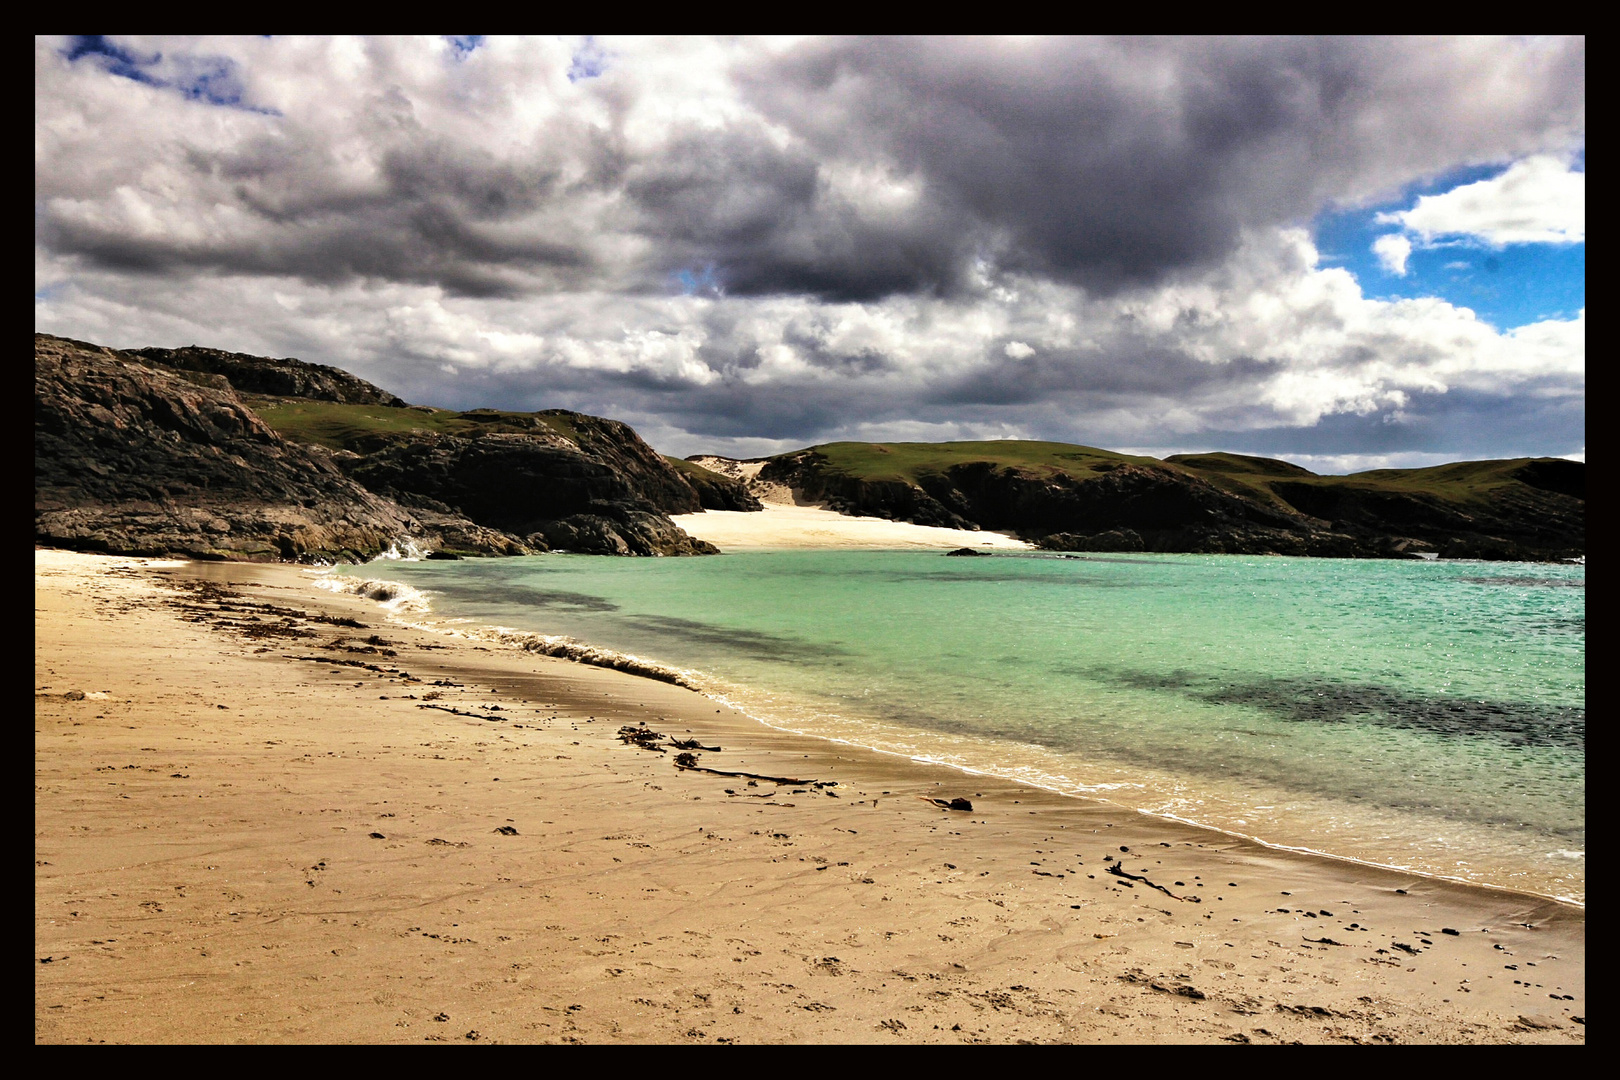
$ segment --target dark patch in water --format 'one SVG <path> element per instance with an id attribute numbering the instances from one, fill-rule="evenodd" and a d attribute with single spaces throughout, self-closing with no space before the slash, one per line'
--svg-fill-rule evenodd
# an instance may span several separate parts
<path id="1" fill-rule="evenodd" d="M 446 586 L 442 583 L 435 582 L 432 587 L 458 602 L 506 605 L 516 605 L 525 607 L 559 609 L 571 612 L 612 612 L 620 610 L 621 605 L 597 596 L 567 591 L 542 589 L 526 585 L 497 582 L 486 584 L 457 582 Z"/>
<path id="2" fill-rule="evenodd" d="M 1187 564 L 1173 564 L 1165 561 L 1125 557 L 1067 553 L 1054 554 L 1015 553 L 1011 557 L 1056 559 L 1067 561 L 1078 561 L 1098 563 L 1112 563 L 1155 566 L 1162 567 Z"/>
<path id="3" fill-rule="evenodd" d="M 893 571 L 882 574 L 884 580 L 890 582 L 916 582 L 928 584 L 956 584 L 966 582 L 1013 583 L 1029 583 L 1044 586 L 1058 586 L 1063 585 L 1100 588 L 1137 588 L 1162 584 L 1125 580 L 1071 575 L 1060 577 L 1040 577 L 1014 571 L 998 573 L 990 569 L 981 570 L 976 564 L 973 570 L 962 572 L 930 573 Z"/>
<path id="4" fill-rule="evenodd" d="M 847 651 L 833 646 L 815 645 L 800 639 L 753 631 L 720 626 L 676 617 L 649 615 L 625 615 L 619 621 L 628 626 L 661 635 L 669 635 L 679 640 L 701 642 L 760 659 L 787 660 L 808 657 L 827 657 L 848 655 Z"/>
<path id="5" fill-rule="evenodd" d="M 1484 585 L 1495 585 L 1529 587 L 1553 587 L 1584 588 L 1586 583 L 1582 580 L 1555 578 L 1545 578 L 1518 576 L 1471 576 L 1454 579 L 1458 581 Z"/>
<path id="6" fill-rule="evenodd" d="M 1104 681 L 1147 690 L 1168 690 L 1214 704 L 1237 705 L 1260 709 L 1280 719 L 1297 722 L 1336 723 L 1355 721 L 1416 730 L 1447 737 L 1491 736 L 1515 746 L 1550 746 L 1585 752 L 1585 708 L 1463 698 L 1423 697 L 1376 685 L 1338 683 L 1312 678 L 1274 678 L 1241 683 L 1218 683 L 1183 672 L 1167 674 L 1093 669 L 1080 673 Z"/>

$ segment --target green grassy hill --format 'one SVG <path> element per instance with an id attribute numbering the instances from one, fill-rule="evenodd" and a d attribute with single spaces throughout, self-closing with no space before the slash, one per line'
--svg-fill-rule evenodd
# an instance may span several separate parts
<path id="1" fill-rule="evenodd" d="M 243 398 L 267 424 L 285 438 L 338 450 L 358 451 L 376 436 L 431 434 L 471 437 L 488 431 L 525 434 L 552 433 L 577 442 L 577 428 L 562 409 L 536 413 L 521 413 L 484 409 L 462 412 L 411 407 L 392 407 L 307 400 L 247 397 Z"/>
<path id="2" fill-rule="evenodd" d="M 971 463 L 988 463 L 999 468 L 1054 473 L 1078 478 L 1105 472 L 1125 462 L 1149 467 L 1161 464 L 1156 459 L 1121 454 L 1096 448 L 1063 443 L 1015 440 L 926 443 L 877 443 L 837 442 L 809 447 L 809 451 L 825 458 L 825 467 L 855 478 L 871 481 L 897 481 L 916 483 L 926 476 L 943 474 L 953 467 Z"/>
<path id="3" fill-rule="evenodd" d="M 829 443 L 770 458 L 760 477 L 785 483 L 844 512 L 962 528 L 1009 529 L 1051 546 L 1093 550 L 1097 544 L 1170 551 L 1222 551 L 1355 556 L 1445 552 L 1460 558 L 1561 558 L 1584 551 L 1584 463 L 1547 458 L 1462 462 L 1421 469 L 1382 469 L 1345 476 L 1323 476 L 1281 460 L 1228 453 L 1174 455 L 1164 460 L 1063 443 L 1010 440 L 936 443 Z"/>

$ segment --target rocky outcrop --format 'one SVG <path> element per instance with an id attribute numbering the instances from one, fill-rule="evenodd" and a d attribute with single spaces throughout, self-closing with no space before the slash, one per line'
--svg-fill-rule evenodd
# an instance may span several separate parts
<path id="1" fill-rule="evenodd" d="M 756 475 L 761 483 L 781 485 L 792 490 L 795 498 L 815 502 L 841 513 L 910 522 L 915 524 L 977 531 L 980 527 L 973 508 L 946 478 L 925 478 L 933 490 L 901 480 L 862 478 L 828 467 L 825 457 L 812 448 L 768 459 Z"/>
<path id="2" fill-rule="evenodd" d="M 346 479 L 327 455 L 285 442 L 247 408 L 229 387 L 201 385 L 172 370 L 147 366 L 126 355 L 89 344 L 35 335 L 35 441 L 36 543 L 115 553 L 251 560 L 360 560 L 376 554 L 415 528 L 409 513 Z"/>
<path id="3" fill-rule="evenodd" d="M 676 469 L 697 494 L 704 510 L 752 512 L 763 510 L 760 499 L 753 494 L 742 479 L 715 472 L 693 461 L 666 457 L 666 461 Z"/>
<path id="4" fill-rule="evenodd" d="M 662 515 L 632 510 L 618 512 L 611 518 L 596 514 L 578 514 L 544 523 L 538 534 L 551 549 L 621 555 L 690 555 L 719 553 L 712 543 L 691 538 Z M 536 542 L 536 537 L 531 535 L 530 542 Z"/>
<path id="5" fill-rule="evenodd" d="M 1433 552 L 1444 558 L 1464 558 L 1525 560 L 1569 558 L 1584 553 L 1584 498 L 1521 483 L 1500 486 L 1488 500 L 1453 501 L 1429 492 L 1386 490 L 1350 478 L 1337 482 L 1276 482 L 1271 489 L 1305 514 L 1328 521 L 1332 529 L 1357 537 L 1385 554 Z M 1535 476 L 1554 472 L 1584 490 L 1584 463 L 1546 460 L 1530 462 L 1520 473 Z"/>
<path id="6" fill-rule="evenodd" d="M 667 511 L 690 512 L 702 509 L 696 492 L 625 424 L 568 414 L 571 420 L 592 421 L 575 429 L 593 432 L 583 441 L 598 451 L 590 454 L 577 440 L 551 432 L 520 433 L 493 431 L 472 438 L 441 434 L 377 436 L 365 442 L 366 452 L 342 459 L 346 474 L 366 488 L 418 510 L 458 515 L 516 537 L 535 548 L 606 554 L 705 554 L 717 552 L 713 545 L 690 538 L 666 518 Z M 609 446 L 605 434 L 624 440 Z"/>
<path id="7" fill-rule="evenodd" d="M 1134 464 L 1104 465 L 1084 477 L 1006 467 L 989 462 L 967 462 L 919 477 L 916 483 L 893 479 L 868 480 L 825 468 L 825 460 L 813 450 L 771 459 L 760 477 L 781 482 L 841 512 L 968 530 L 984 528 L 1015 531 L 1038 539 L 1055 533 L 1071 539 L 1053 541 L 1059 550 L 1090 550 L 1062 545 L 1126 529 L 1135 540 L 1121 540 L 1147 550 L 1188 550 L 1184 545 L 1208 533 L 1246 526 L 1286 529 L 1294 520 L 1268 507 L 1241 500 L 1182 470 Z"/>
<path id="8" fill-rule="evenodd" d="M 407 403 L 396 396 L 337 368 L 288 358 L 274 359 L 229 352 L 194 345 L 177 349 L 149 347 L 127 352 L 149 366 L 168 368 L 214 379 L 192 379 L 198 383 L 220 389 L 233 389 L 239 393 L 346 403 L 405 407 Z"/>
<path id="9" fill-rule="evenodd" d="M 666 515 L 701 510 L 704 498 L 692 483 L 623 423 L 556 410 L 534 415 L 483 410 L 449 415 L 457 432 L 380 429 L 362 434 L 352 448 L 292 440 L 271 427 L 249 406 L 313 400 L 354 407 L 356 417 L 410 406 L 394 396 L 338 370 L 291 360 L 267 360 L 206 349 L 119 351 L 36 334 L 36 542 L 110 552 L 254 560 L 363 560 L 406 540 L 444 555 L 517 555 L 556 549 L 605 554 L 672 555 L 714 553 L 717 549 L 682 532 Z"/>

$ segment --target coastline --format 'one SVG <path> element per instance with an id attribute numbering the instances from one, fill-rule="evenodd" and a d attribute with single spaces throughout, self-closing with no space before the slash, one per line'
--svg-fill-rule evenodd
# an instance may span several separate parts
<path id="1" fill-rule="evenodd" d="M 1550 901 L 1292 852 L 1074 797 L 771 729 L 686 688 L 389 622 L 373 601 L 323 591 L 295 566 L 182 564 L 36 551 L 36 1041 L 187 1041 L 1074 1042 L 1584 1042 L 1584 909 Z M 703 745 L 701 767 L 831 784 L 786 784 L 675 768 L 673 757 L 618 741 L 619 727 L 640 724 Z M 943 810 L 924 799 L 970 798 L 973 812 Z"/>

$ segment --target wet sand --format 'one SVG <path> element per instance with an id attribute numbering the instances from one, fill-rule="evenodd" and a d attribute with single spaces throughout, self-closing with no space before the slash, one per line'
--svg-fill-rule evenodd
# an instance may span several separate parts
<path id="1" fill-rule="evenodd" d="M 149 562 L 36 550 L 35 1042 L 1391 1042 L 1584 1043 L 1584 909 L 1282 851 L 1119 809 L 774 730 L 679 686 L 391 624 L 374 603 L 317 590 L 296 567 Z M 639 726 L 715 749 L 644 749 L 617 737 L 622 726 Z M 930 800 L 961 799 L 973 810 L 945 810 Z"/>

